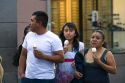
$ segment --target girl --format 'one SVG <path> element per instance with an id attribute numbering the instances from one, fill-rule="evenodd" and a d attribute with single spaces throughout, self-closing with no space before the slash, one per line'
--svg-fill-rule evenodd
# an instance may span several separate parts
<path id="1" fill-rule="evenodd" d="M 57 67 L 57 72 L 56 83 L 70 83 L 73 78 L 74 78 L 74 59 L 76 52 L 80 51 L 78 50 L 83 50 L 84 48 L 84 43 L 83 43 L 78 40 L 79 36 L 76 26 L 74 23 L 66 23 L 63 27 L 59 36 L 61 38 L 63 46 L 64 46 L 64 53 L 65 51 L 64 57 L 64 61 L 63 63 L 59 63 Z M 68 41 L 67 45 L 64 44 L 65 40 Z"/>

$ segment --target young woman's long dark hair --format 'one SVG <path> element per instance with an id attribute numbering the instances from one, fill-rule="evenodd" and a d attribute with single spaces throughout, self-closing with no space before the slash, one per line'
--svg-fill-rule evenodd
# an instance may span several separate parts
<path id="1" fill-rule="evenodd" d="M 63 46 L 64 46 L 64 42 L 66 39 L 64 36 L 64 35 L 63 31 L 64 33 L 64 29 L 66 26 L 70 29 L 74 29 L 75 30 L 75 34 L 77 35 L 75 35 L 72 45 L 73 43 L 73 47 L 72 51 L 78 51 L 79 49 L 79 34 L 75 24 L 71 22 L 66 23 L 64 26 L 63 26 L 61 31 L 59 35 L 59 36 L 62 41 Z"/>

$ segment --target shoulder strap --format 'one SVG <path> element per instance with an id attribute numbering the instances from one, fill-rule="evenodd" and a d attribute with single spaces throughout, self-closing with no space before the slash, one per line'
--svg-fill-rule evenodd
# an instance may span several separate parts
<path id="1" fill-rule="evenodd" d="M 106 61 L 106 57 L 105 57 L 107 52 L 109 51 L 106 49 L 105 50 L 102 55 L 102 59 L 105 63 Z"/>
<path id="2" fill-rule="evenodd" d="M 77 52 L 75 56 L 78 57 L 80 58 L 78 59 L 83 59 L 83 55 L 79 52 Z"/>
<path id="3" fill-rule="evenodd" d="M 108 51 L 106 48 L 102 55 L 102 57 L 106 57 L 105 56 Z"/>
<path id="4" fill-rule="evenodd" d="M 86 48 L 84 50 L 84 57 L 85 55 L 88 51 L 90 49 Z"/>
<path id="5" fill-rule="evenodd" d="M 85 55 L 88 51 L 88 49 L 84 49 L 84 55 L 82 53 L 81 52 L 77 52 L 75 55 L 75 59 L 77 62 L 82 61 L 83 61 L 84 56 Z"/>

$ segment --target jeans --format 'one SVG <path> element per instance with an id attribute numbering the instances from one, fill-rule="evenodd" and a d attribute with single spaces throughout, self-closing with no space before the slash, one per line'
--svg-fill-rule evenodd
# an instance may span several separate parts
<path id="1" fill-rule="evenodd" d="M 53 79 L 35 79 L 23 78 L 22 80 L 21 78 L 21 83 L 55 83 L 55 80 Z"/>

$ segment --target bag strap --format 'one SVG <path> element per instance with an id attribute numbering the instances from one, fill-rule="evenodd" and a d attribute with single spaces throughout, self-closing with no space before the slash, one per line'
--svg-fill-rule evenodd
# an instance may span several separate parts
<path id="1" fill-rule="evenodd" d="M 88 51 L 90 49 L 86 48 L 84 50 L 84 57 L 85 55 Z"/>

